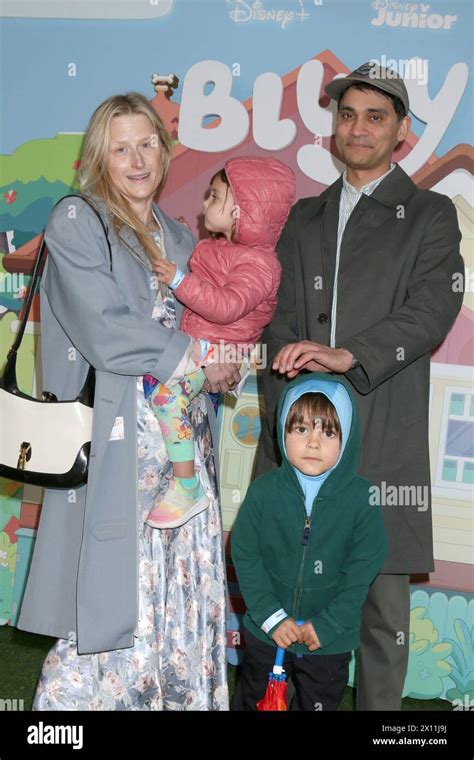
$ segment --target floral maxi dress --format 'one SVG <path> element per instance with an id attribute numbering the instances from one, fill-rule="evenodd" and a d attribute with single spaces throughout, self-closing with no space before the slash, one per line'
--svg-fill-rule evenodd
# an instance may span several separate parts
<path id="1" fill-rule="evenodd" d="M 143 393 L 143 378 L 137 377 L 138 508 L 139 512 L 139 614 L 134 647 L 99 653 L 78 655 L 75 642 L 62 639 L 56 641 L 44 662 L 33 705 L 33 710 L 184 710 L 192 711 L 229 710 L 226 671 L 226 609 L 225 572 L 220 509 L 218 502 L 213 454 L 204 393 L 200 393 L 190 404 L 189 414 L 195 433 L 195 464 L 211 502 L 210 507 L 179 528 L 167 530 L 152 529 L 144 521 L 155 502 L 165 491 L 167 479 L 172 472 L 158 422 Z M 173 327 L 177 321 L 172 294 L 164 298 L 158 290 L 153 314 L 165 327 Z"/>

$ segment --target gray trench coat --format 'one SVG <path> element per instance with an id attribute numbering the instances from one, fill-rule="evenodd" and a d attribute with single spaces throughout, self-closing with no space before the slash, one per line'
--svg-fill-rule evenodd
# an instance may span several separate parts
<path id="1" fill-rule="evenodd" d="M 412 573 L 433 571 L 433 559 L 428 429 L 430 352 L 446 337 L 460 309 L 463 295 L 453 290 L 453 274 L 465 271 L 459 251 L 460 234 L 455 209 L 449 197 L 430 191 L 419 190 L 404 171 L 397 165 L 370 196 L 362 195 L 346 225 L 342 241 L 338 285 L 336 345 L 350 349 L 362 366 L 345 374 L 356 393 L 361 423 L 360 474 L 379 486 L 390 549 L 382 573 Z M 266 411 L 256 465 L 256 475 L 275 467 L 279 456 L 275 448 L 274 419 L 277 400 L 287 379 L 270 370 L 273 357 L 285 344 L 306 339 L 329 346 L 331 305 L 336 254 L 339 204 L 342 176 L 318 197 L 302 199 L 294 206 L 277 248 L 283 271 L 276 312 L 262 339 L 267 345 L 267 368 L 261 372 Z M 393 485 L 396 504 L 384 496 Z"/>
<path id="2" fill-rule="evenodd" d="M 18 625 L 22 629 L 59 638 L 77 637 L 78 654 L 132 647 L 138 612 L 137 438 L 136 377 L 149 373 L 165 384 L 185 354 L 192 338 L 176 330 L 168 329 L 151 317 L 157 290 L 143 252 L 131 230 L 120 232 L 122 240 L 115 235 L 104 204 L 96 198 L 94 202 L 108 226 L 112 253 L 112 273 L 106 237 L 94 212 L 80 199 L 71 198 L 62 200 L 52 212 L 45 231 L 49 253 L 41 285 L 41 319 L 43 386 L 62 400 L 75 398 L 83 385 L 90 364 L 97 370 L 88 483 L 74 491 L 46 489 L 41 517 Z M 194 244 L 190 231 L 153 206 L 165 233 L 167 257 L 185 271 Z M 217 455 L 217 430 L 214 409 L 207 398 L 210 426 Z M 123 418 L 123 438 L 109 440 L 116 418 Z M 178 325 L 183 307 L 176 301 Z"/>

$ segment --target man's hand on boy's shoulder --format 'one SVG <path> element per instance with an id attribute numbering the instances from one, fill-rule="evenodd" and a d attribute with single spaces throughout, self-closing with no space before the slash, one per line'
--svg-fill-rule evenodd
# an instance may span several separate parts
<path id="1" fill-rule="evenodd" d="M 290 343 L 281 348 L 273 359 L 272 368 L 282 374 L 287 374 L 288 378 L 294 378 L 303 369 L 311 371 L 345 373 L 354 366 L 355 358 L 351 352 L 344 348 L 333 348 L 307 340 Z"/>
<path id="2" fill-rule="evenodd" d="M 272 638 L 279 647 L 286 648 L 292 644 L 297 642 L 299 643 L 302 641 L 300 627 L 298 626 L 293 618 L 286 618 L 275 630 L 272 635 Z"/>
<path id="3" fill-rule="evenodd" d="M 306 623 L 302 624 L 299 628 L 302 638 L 302 642 L 308 647 L 309 651 L 314 651 L 320 648 L 321 646 L 319 639 L 311 622 L 307 621 Z"/>

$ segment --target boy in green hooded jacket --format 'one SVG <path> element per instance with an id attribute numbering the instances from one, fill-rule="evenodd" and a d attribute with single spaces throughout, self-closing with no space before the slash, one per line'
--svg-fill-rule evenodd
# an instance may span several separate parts
<path id="1" fill-rule="evenodd" d="M 234 709 L 255 710 L 257 702 L 263 698 L 278 645 L 286 649 L 284 667 L 295 683 L 294 710 L 335 710 L 347 684 L 351 650 L 358 647 L 361 612 L 370 584 L 382 566 L 387 549 L 382 517 L 371 491 L 371 484 L 357 475 L 359 452 L 359 423 L 355 403 L 346 385 L 335 376 L 312 372 L 299 377 L 285 387 L 278 404 L 278 441 L 282 455 L 281 467 L 257 478 L 249 487 L 232 532 L 232 557 L 247 610 L 244 619 L 246 647 L 243 659 L 241 679 L 237 687 Z"/>

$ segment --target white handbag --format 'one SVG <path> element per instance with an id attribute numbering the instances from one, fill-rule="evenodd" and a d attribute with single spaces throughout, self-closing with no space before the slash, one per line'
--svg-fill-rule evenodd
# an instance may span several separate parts
<path id="1" fill-rule="evenodd" d="M 72 488 L 84 484 L 87 480 L 92 431 L 93 409 L 95 386 L 95 369 L 90 366 L 83 388 L 75 400 L 59 401 L 54 394 L 44 391 L 40 400 L 27 395 L 19 390 L 16 377 L 16 358 L 23 336 L 42 264 L 45 259 L 46 246 L 43 238 L 35 264 L 30 288 L 23 317 L 14 343 L 8 352 L 6 366 L 0 382 L 0 476 L 24 483 L 53 488 Z M 70 195 L 65 197 L 79 197 L 91 207 L 98 217 L 105 233 L 109 249 L 110 265 L 112 270 L 112 255 L 105 225 L 100 215 L 91 203 L 83 196 Z"/>

